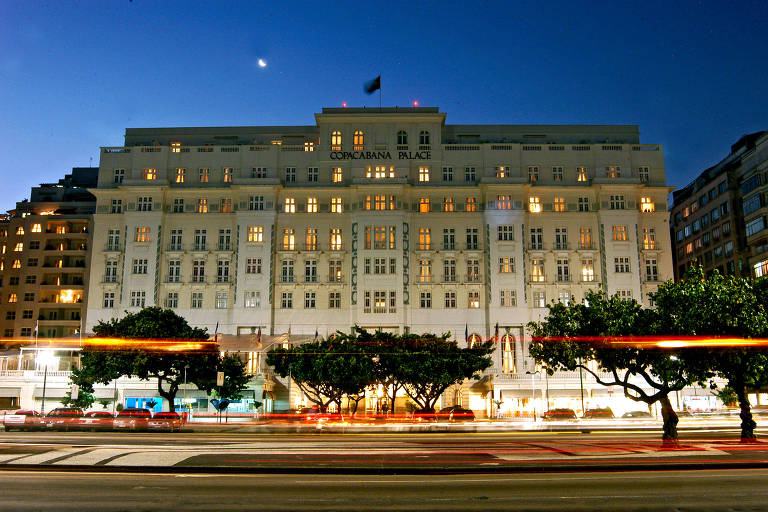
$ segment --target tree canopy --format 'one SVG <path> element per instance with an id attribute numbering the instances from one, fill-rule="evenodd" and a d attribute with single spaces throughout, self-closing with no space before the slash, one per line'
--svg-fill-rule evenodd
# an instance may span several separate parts
<path id="1" fill-rule="evenodd" d="M 72 382 L 81 386 L 81 392 L 92 393 L 94 383 L 106 384 L 122 376 L 133 376 L 143 380 L 157 379 L 157 390 L 159 395 L 168 401 L 170 412 L 175 410 L 174 400 L 186 376 L 187 382 L 195 384 L 199 389 L 209 392 L 216 388 L 216 373 L 224 370 L 225 380 L 219 395 L 237 400 L 249 379 L 245 372 L 245 364 L 235 355 L 227 354 L 221 356 L 217 346 L 210 344 L 201 349 L 177 351 L 142 348 L 116 348 L 88 347 L 81 352 L 81 369 L 73 369 Z M 169 310 L 150 306 L 136 313 L 128 313 L 122 318 L 98 323 L 94 328 L 94 332 L 98 337 L 109 338 L 167 340 L 208 340 L 207 330 L 190 327 L 184 318 Z"/>

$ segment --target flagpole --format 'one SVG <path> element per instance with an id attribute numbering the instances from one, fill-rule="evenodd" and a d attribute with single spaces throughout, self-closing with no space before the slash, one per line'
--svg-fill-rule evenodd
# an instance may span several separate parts
<path id="1" fill-rule="evenodd" d="M 382 94 L 381 81 L 379 81 L 380 87 L 379 85 L 380 99 L 380 111 L 382 108 Z"/>

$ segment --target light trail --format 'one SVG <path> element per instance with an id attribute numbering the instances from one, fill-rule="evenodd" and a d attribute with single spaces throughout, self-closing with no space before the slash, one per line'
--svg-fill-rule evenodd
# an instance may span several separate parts
<path id="1" fill-rule="evenodd" d="M 704 335 L 700 336 L 606 336 L 534 337 L 532 341 L 547 342 L 563 342 L 586 343 L 644 348 L 664 348 L 662 349 L 709 347 L 716 348 L 721 347 L 768 347 L 768 338 L 745 338 L 729 336 L 721 336 Z"/>
<path id="2" fill-rule="evenodd" d="M 39 348 L 47 349 L 56 348 L 65 349 L 69 347 L 77 348 L 84 347 L 120 349 L 145 349 L 177 352 L 182 351 L 191 351 L 214 350 L 218 344 L 212 340 L 166 339 L 132 339 L 92 337 L 90 338 L 40 338 L 36 339 L 24 338 L 0 338 L 0 347 L 10 347 L 16 345 L 23 345 L 27 347 L 34 345 Z"/>

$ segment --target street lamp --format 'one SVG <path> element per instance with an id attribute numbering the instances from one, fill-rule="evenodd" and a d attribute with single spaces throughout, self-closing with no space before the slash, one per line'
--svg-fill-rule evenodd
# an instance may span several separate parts
<path id="1" fill-rule="evenodd" d="M 533 421 L 536 422 L 536 410 L 535 397 L 536 393 L 535 382 L 535 375 L 541 372 L 537 370 L 533 372 L 527 370 L 526 373 L 531 375 L 532 385 L 532 399 L 533 417 Z"/>
<path id="2" fill-rule="evenodd" d="M 54 364 L 56 360 L 52 350 L 37 351 L 37 359 L 38 365 L 44 365 L 44 375 L 43 390 L 41 408 L 41 415 L 45 416 L 45 400 L 46 396 L 47 376 L 48 366 Z"/>

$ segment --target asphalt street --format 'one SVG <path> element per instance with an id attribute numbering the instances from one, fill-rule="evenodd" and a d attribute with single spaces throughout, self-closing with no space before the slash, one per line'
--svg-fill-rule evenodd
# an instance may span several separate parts
<path id="1" fill-rule="evenodd" d="M 709 431 L 687 432 L 673 449 L 662 444 L 658 432 L 614 431 L 584 434 L 571 432 L 558 433 L 524 432 L 502 433 L 292 434 L 179 433 L 171 434 L 66 432 L 0 432 L 0 469 L 41 468 L 92 470 L 97 467 L 112 470 L 180 471 L 281 472 L 375 474 L 431 474 L 445 472 L 468 473 L 634 469 L 632 468 L 663 469 L 706 467 L 714 468 L 737 465 L 768 468 L 768 443 L 743 444 L 738 441 L 738 432 Z"/>
<path id="2" fill-rule="evenodd" d="M 135 512 L 163 510 L 216 511 L 251 510 L 550 510 L 608 511 L 637 510 L 660 511 L 764 511 L 768 505 L 768 470 L 700 470 L 696 471 L 665 471 L 480 475 L 390 475 L 384 476 L 271 474 L 267 475 L 227 475 L 193 474 L 149 475 L 138 473 L 94 473 L 4 472 L 0 481 L 1 507 L 4 512 L 29 511 L 124 511 Z"/>

